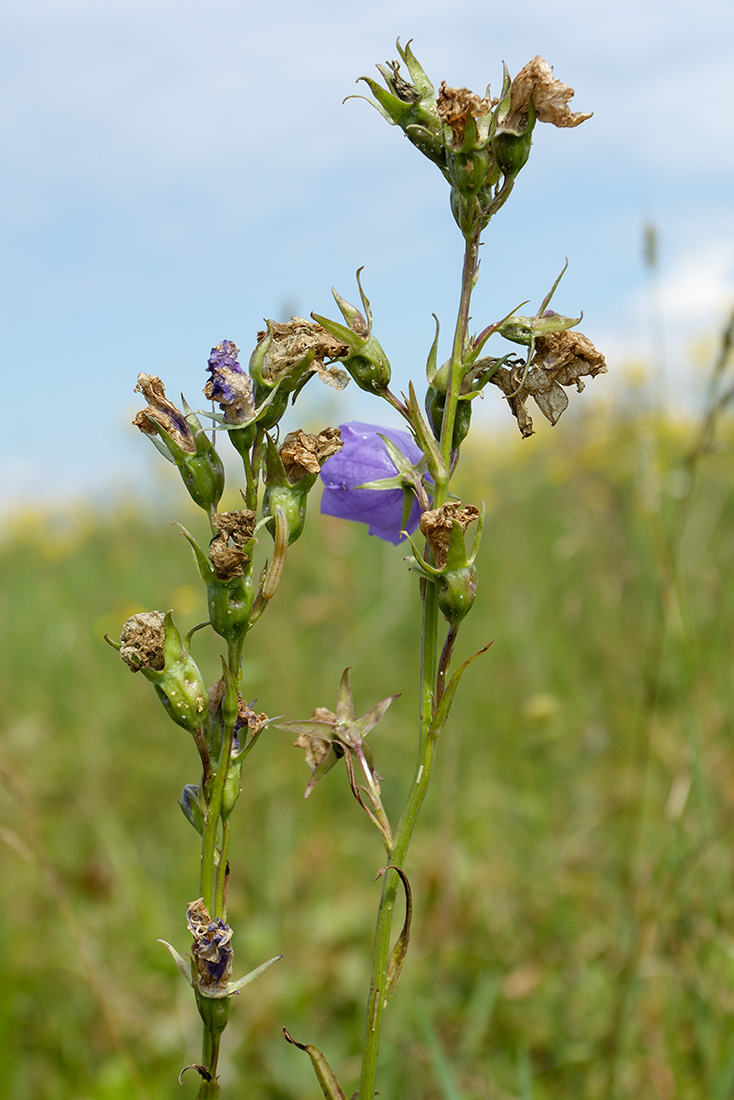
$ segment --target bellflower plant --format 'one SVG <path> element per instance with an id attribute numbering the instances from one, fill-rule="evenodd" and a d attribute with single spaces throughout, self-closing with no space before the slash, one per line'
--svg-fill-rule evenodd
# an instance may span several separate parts
<path id="1" fill-rule="evenodd" d="M 182 529 L 204 589 L 207 618 L 182 638 L 169 611 L 143 611 L 125 622 L 115 647 L 128 667 L 151 683 L 169 717 L 192 736 L 198 757 L 198 780 L 184 786 L 179 805 L 200 840 L 199 896 L 185 906 L 186 925 L 194 940 L 188 957 L 167 944 L 176 965 L 192 988 L 203 1026 L 203 1058 L 190 1066 L 200 1078 L 199 1100 L 219 1098 L 218 1055 L 232 996 L 278 959 L 269 959 L 238 979 L 232 977 L 234 931 L 226 921 L 230 837 L 242 770 L 262 733 L 274 721 L 246 701 L 263 691 L 243 682 L 242 659 L 252 631 L 275 596 L 289 555 L 305 528 L 309 495 L 322 475 L 322 513 L 368 525 L 369 533 L 395 545 L 408 539 L 407 569 L 420 578 L 415 587 L 421 650 L 415 774 L 396 822 L 387 814 L 368 736 L 398 696 L 387 697 L 357 719 L 348 674 L 341 674 L 334 711 L 317 705 L 310 718 L 276 723 L 295 736 L 311 773 L 305 795 L 343 765 L 352 796 L 378 833 L 385 853 L 375 935 L 358 1092 L 360 1100 L 375 1098 L 384 1013 L 397 987 L 408 949 L 413 900 L 407 864 L 410 845 L 433 774 L 440 737 L 448 724 L 463 674 L 479 652 L 453 667 L 454 649 L 460 626 L 473 607 L 479 581 L 476 563 L 484 516 L 483 504 L 458 500 L 451 487 L 463 444 L 471 429 L 473 403 L 491 383 L 526 437 L 534 432 L 528 400 L 554 425 L 569 403 L 567 390 L 606 370 L 603 356 L 575 329 L 580 320 L 548 309 L 563 271 L 531 316 L 503 302 L 495 318 L 484 318 L 478 335 L 469 332 L 470 304 L 479 273 L 480 236 L 508 199 L 530 155 L 533 132 L 539 122 L 572 129 L 592 117 L 569 109 L 574 90 L 554 78 L 549 64 L 536 56 L 513 79 L 505 67 L 498 96 L 440 85 L 437 92 L 409 46 L 397 44 L 399 59 L 377 67 L 385 84 L 365 77 L 375 108 L 438 168 L 449 186 L 450 209 L 465 243 L 458 288 L 458 311 L 447 360 L 439 362 L 439 325 L 428 356 L 423 400 L 411 380 L 406 393 L 394 394 L 390 359 L 373 331 L 373 316 L 358 270 L 359 309 L 333 290 L 340 321 L 317 314 L 283 323 L 267 320 L 244 369 L 235 343 L 225 339 L 210 351 L 204 394 L 220 411 L 178 410 L 155 375 L 139 374 L 138 388 L 148 403 L 133 422 L 178 469 L 188 493 L 203 513 L 203 534 Z M 310 434 L 299 428 L 283 433 L 281 422 L 314 376 L 338 390 L 351 381 L 403 420 L 403 429 L 356 421 Z M 235 448 L 243 463 L 242 508 L 220 513 L 225 467 L 201 420 L 205 418 Z M 192 655 L 195 633 L 209 627 L 221 641 L 221 668 L 208 687 Z M 296 1040 L 284 1029 L 285 1039 L 308 1054 L 325 1097 L 346 1100 L 347 1093 L 319 1047 Z M 393 914 L 400 889 L 406 899 L 404 924 L 393 944 Z M 486 353 L 493 335 L 515 344 L 519 352 Z M 254 567 L 265 544 L 266 561 Z"/>

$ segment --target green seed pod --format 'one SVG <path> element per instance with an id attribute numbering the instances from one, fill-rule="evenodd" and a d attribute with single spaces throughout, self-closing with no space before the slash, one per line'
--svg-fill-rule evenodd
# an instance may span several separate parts
<path id="1" fill-rule="evenodd" d="M 279 389 L 275 394 L 272 400 L 258 421 L 258 426 L 266 432 L 276 426 L 284 414 L 287 408 L 289 394 L 283 389 Z M 267 386 L 255 384 L 255 397 L 258 404 L 266 400 L 269 392 Z"/>
<path id="2" fill-rule="evenodd" d="M 440 439 L 446 400 L 446 394 L 436 390 L 432 385 L 427 388 L 425 405 L 428 418 L 436 439 Z M 470 400 L 459 400 L 456 411 L 452 442 L 452 450 L 457 450 L 466 437 L 470 428 L 472 409 Z"/>
<path id="3" fill-rule="evenodd" d="M 263 516 L 270 517 L 267 527 L 274 539 L 276 531 L 274 517 L 276 507 L 280 506 L 285 514 L 289 532 L 288 545 L 296 541 L 302 533 L 305 525 L 307 500 L 307 492 L 296 487 L 275 485 L 266 488 L 263 500 Z"/>
<path id="4" fill-rule="evenodd" d="M 240 786 L 242 762 L 242 757 L 234 760 L 230 763 L 223 791 L 221 807 L 221 816 L 224 821 L 229 817 L 239 797 L 241 790 Z"/>
<path id="5" fill-rule="evenodd" d="M 244 637 L 248 628 L 253 607 L 254 597 L 252 578 L 249 574 L 226 581 L 213 577 L 206 585 L 208 606 L 210 623 L 215 632 L 232 644 L 238 644 Z"/>
<path id="6" fill-rule="evenodd" d="M 475 599 L 477 582 L 477 571 L 474 565 L 468 565 L 462 568 L 445 573 L 437 580 L 438 590 L 438 602 L 441 612 L 448 621 L 455 625 L 462 621 L 471 608 Z"/>
<path id="7" fill-rule="evenodd" d="M 221 1035 L 228 1023 L 230 999 L 228 996 L 222 997 L 208 997 L 202 994 L 199 990 L 195 990 L 196 1003 L 201 1018 L 208 1032 L 215 1037 Z"/>

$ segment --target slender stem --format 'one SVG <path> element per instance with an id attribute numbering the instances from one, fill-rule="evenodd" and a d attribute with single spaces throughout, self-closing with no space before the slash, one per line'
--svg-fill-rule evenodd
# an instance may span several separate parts
<path id="1" fill-rule="evenodd" d="M 229 818 L 222 822 L 222 843 L 216 879 L 216 898 L 214 915 L 226 920 L 226 894 L 228 874 L 228 854 L 231 835 L 231 828 Z"/>
<path id="2" fill-rule="evenodd" d="M 205 1066 L 211 1076 L 210 1080 L 202 1080 L 197 1095 L 197 1100 L 219 1100 L 220 1094 L 219 1084 L 216 1075 L 221 1035 L 211 1033 L 205 1026 L 203 1034 L 202 1053 L 202 1065 Z"/>
<path id="3" fill-rule="evenodd" d="M 429 786 L 435 760 L 436 739 L 431 732 L 431 723 L 440 687 L 446 674 L 450 657 L 450 646 L 438 665 L 438 608 L 436 586 L 430 583 L 422 585 L 423 599 L 420 686 L 419 742 L 416 769 L 395 836 L 390 863 L 402 869 L 419 814 Z M 378 911 L 375 934 L 372 979 L 368 1001 L 359 1100 L 373 1100 L 383 1013 L 387 1003 L 387 975 L 390 957 L 390 939 L 399 878 L 395 871 L 386 871 Z M 466 243 L 462 274 L 461 293 L 453 344 L 450 380 L 445 406 L 441 437 L 441 448 L 447 474 L 445 479 L 439 479 L 435 485 L 434 508 L 440 507 L 448 499 L 453 434 L 462 378 L 467 336 L 471 296 L 477 271 L 479 237 L 478 233 Z"/>
<path id="4" fill-rule="evenodd" d="M 391 863 L 399 868 L 403 865 L 418 816 L 430 782 L 435 753 L 435 740 L 428 736 L 432 714 L 432 687 L 435 675 L 437 623 L 437 599 L 435 586 L 429 583 L 425 587 L 423 621 L 423 639 L 421 677 L 420 741 L 416 771 L 399 823 L 391 856 Z M 395 871 L 386 871 L 376 924 L 371 988 L 368 1001 L 363 1058 L 359 1095 L 370 1100 L 374 1097 L 382 1018 L 387 1002 L 385 994 L 390 953 L 391 929 L 399 879 Z"/>
<path id="5" fill-rule="evenodd" d="M 480 230 L 471 239 L 466 240 L 462 273 L 460 300 L 453 344 L 449 385 L 446 397 L 441 434 L 441 450 L 446 469 L 450 469 L 455 420 L 463 373 L 463 363 L 466 346 L 471 298 L 477 274 Z M 438 485 L 434 507 L 439 507 L 445 502 L 448 491 L 448 483 L 441 494 L 441 487 Z"/>
<path id="6" fill-rule="evenodd" d="M 223 850 L 218 866 L 216 856 L 216 839 L 220 818 L 223 793 L 228 774 L 231 757 L 234 733 L 234 725 L 228 723 L 225 727 L 210 796 L 207 806 L 206 819 L 202 842 L 200 881 L 201 894 L 212 918 L 222 916 L 221 908 L 224 897 L 224 885 L 226 874 L 226 854 Z M 242 648 L 241 644 L 230 644 L 228 663 L 230 671 L 236 683 L 239 679 L 239 664 Z M 226 830 L 223 839 L 223 848 L 227 841 Z"/>

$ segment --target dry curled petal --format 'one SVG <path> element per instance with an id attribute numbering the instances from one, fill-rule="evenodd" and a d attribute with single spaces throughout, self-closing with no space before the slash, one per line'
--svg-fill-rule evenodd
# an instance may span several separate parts
<path id="1" fill-rule="evenodd" d="M 210 992 L 226 990 L 232 967 L 233 950 L 231 946 L 232 929 L 226 922 L 219 918 L 212 920 L 201 897 L 187 906 L 187 924 L 193 937 L 192 952 L 197 970 L 200 989 L 205 992 Z"/>
<path id="2" fill-rule="evenodd" d="M 287 435 L 280 449 L 280 456 L 288 479 L 293 483 L 300 481 L 307 473 L 318 474 L 325 461 L 339 451 L 344 445 L 338 428 L 327 428 L 317 435 L 307 434 L 300 429 Z"/>
<path id="3" fill-rule="evenodd" d="M 165 666 L 164 648 L 165 634 L 165 614 L 159 611 L 152 611 L 134 615 L 124 623 L 121 633 L 121 641 L 120 656 L 134 672 L 146 668 L 161 672 Z"/>
<path id="4" fill-rule="evenodd" d="M 471 114 L 475 119 L 490 112 L 497 101 L 481 97 L 465 88 L 456 89 L 448 86 L 444 80 L 440 87 L 436 105 L 439 116 L 451 127 L 458 146 L 463 141 L 466 123 L 467 114 Z"/>
<path id="5" fill-rule="evenodd" d="M 295 742 L 293 742 L 294 747 L 301 748 L 304 752 L 306 762 L 311 771 L 314 772 L 324 760 L 331 750 L 331 742 L 323 738 L 307 733 L 301 733 Z"/>
<path id="6" fill-rule="evenodd" d="M 539 54 L 524 66 L 512 81 L 510 109 L 504 123 L 504 128 L 518 132 L 523 130 L 527 122 L 530 98 L 532 94 L 538 121 L 550 123 L 558 127 L 575 127 L 591 117 L 592 113 L 575 113 L 570 110 L 569 103 L 574 94 L 574 89 L 553 78 L 551 67 Z"/>
<path id="7" fill-rule="evenodd" d="M 449 546 L 454 523 L 458 522 L 463 533 L 467 531 L 468 525 L 479 517 L 479 509 L 472 505 L 463 506 L 457 501 L 444 504 L 441 508 L 423 512 L 420 519 L 420 529 L 432 550 L 436 567 L 440 569 L 446 564 Z"/>
<path id="8" fill-rule="evenodd" d="M 499 368 L 490 380 L 505 393 L 522 435 L 526 437 L 534 433 L 533 423 L 526 407 L 527 398 L 532 397 L 545 417 L 554 425 L 568 406 L 568 397 L 563 387 L 575 386 L 580 393 L 584 388 L 583 377 L 592 377 L 607 371 L 604 357 L 583 334 L 569 330 L 538 337 L 535 346 L 535 353 L 523 382 L 524 365 Z"/>
<path id="9" fill-rule="evenodd" d="M 313 349 L 315 354 L 308 368 L 312 372 L 318 373 L 321 380 L 338 389 L 344 389 L 350 378 L 341 368 L 326 365 L 327 360 L 333 360 L 347 354 L 349 347 L 333 337 L 318 323 L 295 316 L 288 323 L 269 322 L 268 332 L 257 333 L 258 344 L 270 335 L 271 341 L 264 354 L 261 367 L 262 378 L 270 385 L 287 376 Z"/>
<path id="10" fill-rule="evenodd" d="M 209 559 L 217 577 L 224 582 L 244 575 L 243 565 L 250 559 L 244 548 L 254 536 L 256 513 L 250 510 L 244 509 L 225 513 L 215 513 L 212 517 L 212 523 L 217 533 L 211 541 L 209 547 Z"/>
<path id="11" fill-rule="evenodd" d="M 142 393 L 148 403 L 146 409 L 137 413 L 132 423 L 147 435 L 156 435 L 157 431 L 151 420 L 160 425 L 183 450 L 193 454 L 196 450 L 196 445 L 192 431 L 185 416 L 166 396 L 163 381 L 156 376 L 140 373 L 134 392 Z"/>

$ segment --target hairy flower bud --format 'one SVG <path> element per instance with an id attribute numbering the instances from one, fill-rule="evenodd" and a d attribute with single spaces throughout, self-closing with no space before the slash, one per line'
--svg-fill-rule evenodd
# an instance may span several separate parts
<path id="1" fill-rule="evenodd" d="M 372 333 L 372 315 L 369 302 L 362 288 L 360 268 L 357 273 L 357 280 L 365 316 L 332 288 L 332 293 L 345 321 L 346 325 L 312 313 L 313 318 L 336 339 L 346 345 L 346 350 L 338 359 L 360 389 L 383 396 L 386 392 L 391 378 L 391 367 L 386 354 Z"/>

